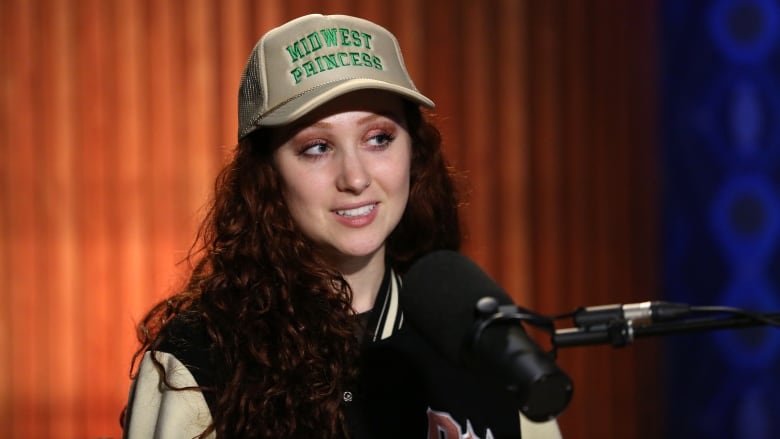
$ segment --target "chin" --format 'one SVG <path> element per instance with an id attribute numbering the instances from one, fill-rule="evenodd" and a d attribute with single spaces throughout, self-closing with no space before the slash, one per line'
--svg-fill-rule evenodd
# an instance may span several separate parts
<path id="1" fill-rule="evenodd" d="M 339 252 L 343 257 L 352 258 L 361 258 L 368 257 L 376 253 L 377 249 L 365 250 L 356 249 L 352 250 L 352 249 L 348 250 L 340 250 Z"/>
<path id="2" fill-rule="evenodd" d="M 353 258 L 366 257 L 371 256 L 380 250 L 382 246 L 381 244 L 374 245 L 363 243 L 361 245 L 347 246 L 336 247 L 336 252 L 340 254 L 344 257 L 355 257 Z"/>

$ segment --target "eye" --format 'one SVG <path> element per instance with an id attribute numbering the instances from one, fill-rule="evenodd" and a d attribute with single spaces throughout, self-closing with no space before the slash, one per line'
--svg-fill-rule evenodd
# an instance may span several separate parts
<path id="1" fill-rule="evenodd" d="M 369 138 L 369 144 L 376 147 L 380 147 L 380 148 L 389 146 L 396 137 L 387 132 L 381 132 Z"/>
<path id="2" fill-rule="evenodd" d="M 319 141 L 312 143 L 306 144 L 301 150 L 299 154 L 305 156 L 312 157 L 316 157 L 321 156 L 327 153 L 331 149 L 328 144 L 324 142 Z"/>

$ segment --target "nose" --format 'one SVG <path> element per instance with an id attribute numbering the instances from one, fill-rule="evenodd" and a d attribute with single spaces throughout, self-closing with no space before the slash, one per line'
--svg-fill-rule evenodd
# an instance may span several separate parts
<path id="1" fill-rule="evenodd" d="M 371 183 L 370 175 L 357 151 L 345 151 L 341 156 L 340 171 L 337 180 L 337 186 L 340 191 L 351 192 L 357 194 L 362 193 Z"/>

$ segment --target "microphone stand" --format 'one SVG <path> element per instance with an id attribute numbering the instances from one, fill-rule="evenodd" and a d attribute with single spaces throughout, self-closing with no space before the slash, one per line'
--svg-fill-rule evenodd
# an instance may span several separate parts
<path id="1" fill-rule="evenodd" d="M 506 352 L 504 356 L 509 359 L 507 364 L 500 364 L 497 370 L 504 369 L 512 371 L 511 387 L 516 392 L 521 403 L 521 411 L 534 421 L 541 421 L 553 418 L 563 411 L 571 398 L 572 386 L 570 378 L 553 364 L 558 348 L 604 344 L 610 344 L 614 347 L 624 347 L 636 338 L 679 333 L 702 332 L 716 329 L 739 328 L 764 325 L 780 327 L 780 313 L 760 314 L 736 308 L 711 306 L 693 306 L 663 302 L 647 302 L 633 306 L 582 308 L 571 313 L 555 317 L 547 317 L 513 304 L 500 305 L 495 298 L 488 296 L 479 300 L 475 307 L 475 323 L 464 344 L 475 359 L 482 358 L 480 347 L 488 346 L 487 351 L 495 350 L 497 337 Z M 493 330 L 500 330 L 516 323 L 527 323 L 551 335 L 552 349 L 545 353 L 529 339 L 507 337 L 505 333 L 499 332 L 499 336 L 485 337 Z M 573 316 L 576 327 L 556 330 L 554 321 Z"/>
<path id="2" fill-rule="evenodd" d="M 603 324 L 585 327 L 567 328 L 554 331 L 552 335 L 552 344 L 557 348 L 605 344 L 610 344 L 614 347 L 622 347 L 632 342 L 637 338 L 707 331 L 723 329 L 741 328 L 761 326 L 780 326 L 780 313 L 772 313 L 770 314 L 732 315 L 727 317 L 691 318 L 680 320 L 635 324 L 631 319 L 614 319 Z"/>

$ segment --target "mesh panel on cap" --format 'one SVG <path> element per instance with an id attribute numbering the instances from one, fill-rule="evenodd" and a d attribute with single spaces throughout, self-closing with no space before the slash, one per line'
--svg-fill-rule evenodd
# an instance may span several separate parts
<path id="1" fill-rule="evenodd" d="M 259 79 L 258 74 L 260 67 L 258 50 L 253 50 L 241 78 L 239 93 L 239 139 L 243 138 L 247 133 L 251 131 L 257 119 L 261 113 L 264 99 L 264 91 Z"/>

